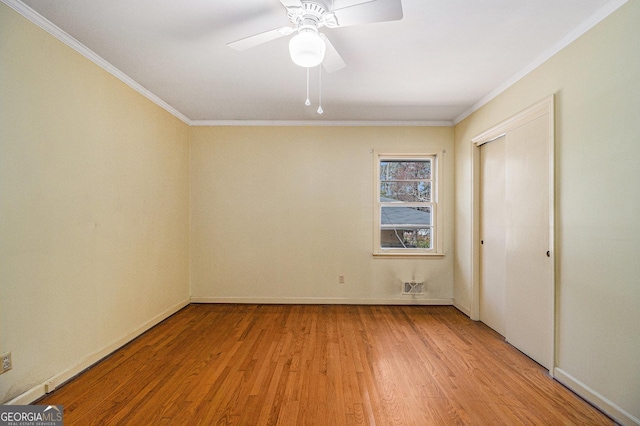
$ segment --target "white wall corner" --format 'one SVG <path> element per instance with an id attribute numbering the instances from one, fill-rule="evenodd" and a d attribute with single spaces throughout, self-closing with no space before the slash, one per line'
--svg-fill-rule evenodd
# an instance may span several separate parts
<path id="1" fill-rule="evenodd" d="M 470 318 L 471 318 L 471 312 L 470 308 L 466 307 L 461 304 L 454 298 L 452 303 L 454 307 Z"/>

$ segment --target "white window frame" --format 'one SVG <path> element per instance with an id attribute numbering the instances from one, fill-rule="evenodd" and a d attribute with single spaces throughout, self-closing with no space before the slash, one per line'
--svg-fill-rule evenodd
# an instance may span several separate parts
<path id="1" fill-rule="evenodd" d="M 433 153 L 399 153 L 374 151 L 374 233 L 373 256 L 396 256 L 400 257 L 423 256 L 442 256 L 442 232 L 442 205 L 440 201 L 442 160 L 443 156 L 441 152 Z M 380 201 L 380 162 L 385 161 L 425 161 L 432 160 L 432 169 L 431 178 L 432 186 L 431 191 L 432 201 L 416 203 L 410 202 L 397 202 L 389 203 Z M 421 248 L 381 248 L 381 230 L 382 226 L 381 215 L 382 207 L 404 205 L 408 207 L 423 206 L 431 206 L 432 223 L 431 248 L 427 249 Z"/>

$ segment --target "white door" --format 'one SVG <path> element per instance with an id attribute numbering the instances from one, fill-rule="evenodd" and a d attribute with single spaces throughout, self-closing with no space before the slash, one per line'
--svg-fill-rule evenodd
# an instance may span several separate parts
<path id="1" fill-rule="evenodd" d="M 506 249 L 507 253 L 506 276 L 506 340 L 549 370 L 552 364 L 551 344 L 553 337 L 552 322 L 553 310 L 553 263 L 550 257 L 550 179 L 549 120 L 546 115 L 524 124 L 508 133 L 506 153 Z"/>
<path id="2" fill-rule="evenodd" d="M 481 199 L 480 206 L 481 247 L 480 252 L 481 259 L 480 264 L 480 320 L 500 334 L 506 337 L 506 259 L 505 200 L 506 183 L 505 150 L 505 136 L 481 146 L 480 151 L 480 170 L 481 180 L 480 195 Z"/>
<path id="3" fill-rule="evenodd" d="M 509 126 L 496 127 L 503 136 L 491 141 L 491 133 L 487 132 L 490 142 L 479 141 L 480 167 L 480 264 L 479 319 L 504 336 L 508 342 L 549 370 L 553 367 L 554 269 L 551 238 L 553 206 L 552 169 L 552 108 L 548 107 L 548 114 L 541 114 L 539 109 L 534 109 L 535 115 L 510 121 Z"/>

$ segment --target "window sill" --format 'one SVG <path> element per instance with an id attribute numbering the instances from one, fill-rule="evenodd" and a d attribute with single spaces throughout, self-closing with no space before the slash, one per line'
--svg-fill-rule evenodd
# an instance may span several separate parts
<path id="1" fill-rule="evenodd" d="M 439 253 L 415 253 L 383 252 L 375 252 L 372 257 L 385 258 L 443 258 L 445 254 Z"/>

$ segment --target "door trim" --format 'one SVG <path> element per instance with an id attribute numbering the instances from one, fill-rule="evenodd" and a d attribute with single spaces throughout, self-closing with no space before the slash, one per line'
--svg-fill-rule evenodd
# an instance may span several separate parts
<path id="1" fill-rule="evenodd" d="M 471 180 L 472 195 L 471 200 L 471 289 L 471 306 L 470 319 L 479 321 L 480 305 L 480 210 L 479 206 L 480 198 L 480 146 L 504 136 L 510 131 L 522 125 L 540 117 L 547 116 L 549 121 L 549 248 L 552 272 L 551 307 L 550 335 L 551 337 L 549 359 L 549 374 L 553 377 L 556 364 L 556 355 L 555 351 L 556 341 L 556 287 L 555 216 L 555 121 L 554 95 L 550 95 L 537 103 L 472 138 L 470 143 L 471 157 Z"/>

